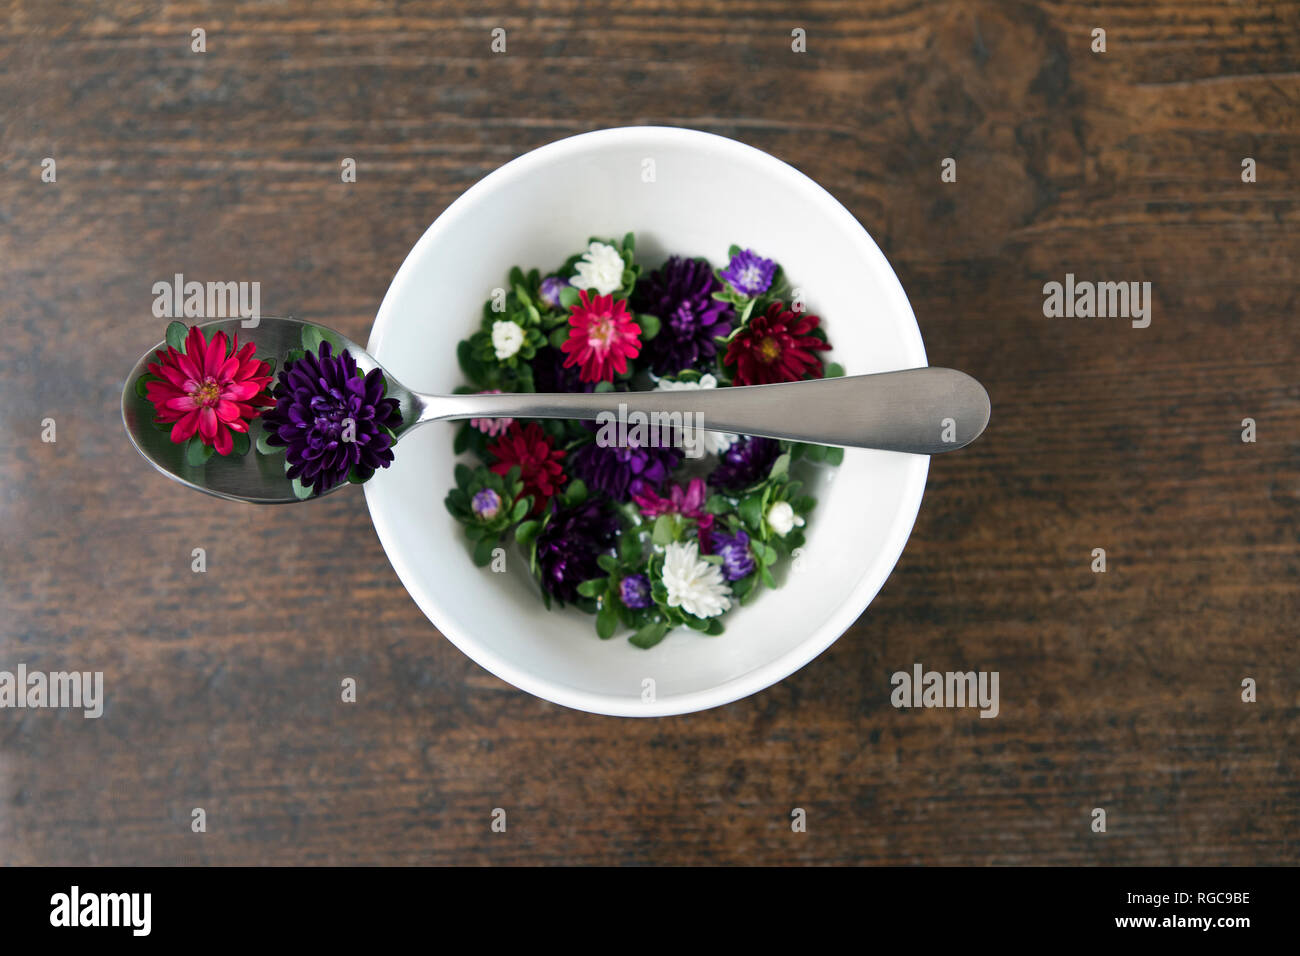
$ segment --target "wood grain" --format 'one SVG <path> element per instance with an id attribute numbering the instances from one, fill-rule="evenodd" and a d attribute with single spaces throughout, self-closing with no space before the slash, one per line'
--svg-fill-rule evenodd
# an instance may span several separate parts
<path id="1" fill-rule="evenodd" d="M 1293 864 L 1299 861 L 1300 398 L 1296 266 L 1300 253 L 1300 7 L 1291 2 L 923 3 L 907 0 L 597 4 L 543 0 L 499 16 L 472 2 L 87 3 L 6 0 L 0 35 L 0 517 L 0 667 L 104 669 L 111 699 L 101 721 L 57 711 L 0 710 L 0 864 L 458 863 Z M 264 310 L 315 318 L 361 341 L 391 276 L 424 227 L 465 188 L 519 152 L 585 129 L 639 123 L 681 124 L 737 137 L 795 164 L 841 199 L 881 244 L 911 297 L 932 363 L 966 368 L 987 384 L 996 410 L 988 434 L 967 452 L 934 461 L 918 525 L 892 578 L 852 631 L 800 673 L 758 696 L 693 717 L 635 722 L 577 714 L 526 696 L 485 673 L 432 630 L 390 570 L 359 495 L 330 498 L 311 527 L 285 509 L 257 510 L 232 529 L 229 505 L 190 494 L 150 473 L 123 439 L 116 409 L 122 373 L 157 332 L 150 285 L 175 273 L 261 280 Z M 1001 673 L 1002 716 L 892 709 L 888 674 L 918 661 L 938 669 L 994 668 Z M 1152 282 L 1153 323 L 1043 318 L 1042 285 L 1065 277 Z M 244 572 L 254 527 L 271 567 Z M 337 704 L 340 674 L 357 676 L 361 702 Z M 492 27 L 507 28 L 507 55 L 488 52 Z M 508 833 L 489 832 L 491 808 L 508 808 Z M 357 158 L 358 182 L 339 182 L 341 157 Z M 208 833 L 190 833 L 190 808 L 207 810 Z M 1108 833 L 1090 832 L 1091 808 L 1107 808 Z M 191 548 L 207 548 L 208 573 L 191 573 Z M 791 833 L 791 808 L 808 810 L 808 833 Z M 939 182 L 942 158 L 958 160 L 958 182 Z M 1257 419 L 1259 442 L 1241 443 L 1242 418 Z M 1242 678 L 1258 681 L 1258 703 L 1240 702 Z M 1109 572 L 1090 573 L 1094 547 L 1107 549 Z M 207 54 L 189 52 L 194 27 L 207 30 Z M 58 183 L 40 182 L 45 156 L 57 158 Z M 1107 53 L 1090 52 L 1092 28 L 1107 29 Z M 807 30 L 807 54 L 791 53 L 793 28 Z M 57 420 L 57 443 L 39 440 L 44 417 Z M 1258 161 L 1258 182 L 1240 180 L 1246 156 Z"/>

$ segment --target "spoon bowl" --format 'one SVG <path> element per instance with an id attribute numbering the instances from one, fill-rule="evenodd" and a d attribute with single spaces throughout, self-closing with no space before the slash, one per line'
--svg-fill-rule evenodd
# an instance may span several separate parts
<path id="1" fill-rule="evenodd" d="M 192 465 L 186 460 L 185 445 L 171 441 L 168 432 L 153 424 L 154 412 L 152 404 L 136 393 L 136 381 L 147 372 L 147 365 L 155 360 L 155 351 L 167 349 L 164 340 L 142 355 L 129 374 L 122 393 L 121 407 L 124 426 L 133 446 L 157 471 L 189 488 L 225 499 L 258 504 L 294 503 L 302 500 L 285 474 L 283 454 L 265 455 L 257 453 L 253 447 L 264 430 L 259 417 L 249 425 L 250 449 L 244 456 L 211 456 L 204 465 Z M 273 359 L 279 364 L 288 351 L 302 346 L 303 329 L 314 325 L 297 319 L 262 316 L 255 326 L 245 328 L 240 318 L 220 319 L 198 324 L 208 340 L 219 331 L 257 343 L 256 356 L 263 360 Z M 378 366 L 376 362 L 363 348 L 335 331 L 316 326 L 353 354 L 363 374 Z M 388 375 L 388 395 L 399 399 L 404 423 L 412 420 L 413 395 Z M 346 485 L 338 485 L 323 494 L 331 494 Z"/>

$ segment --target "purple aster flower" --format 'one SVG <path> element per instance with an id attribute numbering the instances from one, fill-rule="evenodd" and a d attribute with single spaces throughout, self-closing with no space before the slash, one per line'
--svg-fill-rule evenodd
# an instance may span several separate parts
<path id="1" fill-rule="evenodd" d="M 634 496 L 658 489 L 680 463 L 682 456 L 680 450 L 672 447 L 643 447 L 632 443 L 630 433 L 628 444 L 602 446 L 595 442 L 582 446 L 569 454 L 570 471 L 590 488 L 603 493 L 620 502 L 628 501 Z M 583 423 L 589 428 L 594 427 L 587 423 Z"/>
<path id="2" fill-rule="evenodd" d="M 749 548 L 749 537 L 745 531 L 740 530 L 734 535 L 723 532 L 715 532 L 709 537 L 712 553 L 723 557 L 722 570 L 728 581 L 736 581 L 753 573 L 755 566 Z"/>
<path id="3" fill-rule="evenodd" d="M 645 574 L 633 574 L 625 577 L 620 582 L 619 591 L 620 597 L 625 606 L 634 610 L 643 609 L 649 606 L 651 602 L 649 580 Z"/>
<path id="4" fill-rule="evenodd" d="M 642 359 L 650 363 L 653 373 L 662 376 L 675 375 L 686 369 L 703 368 L 714 363 L 717 349 L 714 339 L 730 334 L 734 313 L 730 304 L 712 299 L 712 293 L 721 287 L 707 262 L 673 256 L 660 269 L 650 273 L 638 282 L 632 300 L 634 311 L 655 315 L 662 323 L 655 337 L 644 342 Z"/>
<path id="5" fill-rule="evenodd" d="M 719 456 L 720 461 L 708 478 L 709 485 L 728 491 L 734 491 L 746 488 L 766 478 L 773 463 L 780 454 L 780 447 L 777 441 L 769 438 L 750 436 L 742 436 Z"/>
<path id="6" fill-rule="evenodd" d="M 539 288 L 540 297 L 549 307 L 557 309 L 561 307 L 560 292 L 569 285 L 567 281 L 557 276 L 549 276 L 541 281 Z"/>
<path id="7" fill-rule="evenodd" d="M 733 256 L 727 269 L 721 273 L 721 277 L 729 283 L 736 292 L 749 297 L 757 296 L 767 291 L 770 287 L 775 273 L 776 265 L 774 261 L 760 257 L 751 250 L 746 249 Z"/>
<path id="8" fill-rule="evenodd" d="M 287 447 L 287 477 L 298 479 L 318 495 L 347 480 L 353 467 L 363 481 L 372 476 L 377 468 L 389 466 L 393 460 L 391 437 L 384 428 L 396 429 L 402 421 L 398 400 L 384 397 L 384 379 L 378 367 L 363 377 L 353 356 L 345 350 L 334 356 L 329 342 L 323 342 L 318 353 L 308 352 L 302 359 L 284 364 L 272 393 L 277 406 L 263 415 L 269 445 Z"/>
<path id="9" fill-rule="evenodd" d="M 562 393 L 593 392 L 596 383 L 582 383 L 580 367 L 565 367 L 564 363 L 567 356 L 559 350 L 548 345 L 539 350 L 531 363 L 534 385 L 537 392 L 546 393 Z"/>
<path id="10" fill-rule="evenodd" d="M 589 498 L 583 503 L 567 509 L 560 509 L 552 502 L 552 515 L 536 539 L 536 554 L 541 586 L 548 593 L 563 603 L 578 600 L 577 586 L 585 581 L 605 576 L 596 559 L 611 549 L 616 542 L 619 526 L 618 520 L 599 499 Z"/>
<path id="11" fill-rule="evenodd" d="M 485 488 L 474 495 L 471 501 L 471 507 L 475 515 L 481 520 L 490 521 L 499 514 L 502 502 L 497 492 L 490 488 Z"/>

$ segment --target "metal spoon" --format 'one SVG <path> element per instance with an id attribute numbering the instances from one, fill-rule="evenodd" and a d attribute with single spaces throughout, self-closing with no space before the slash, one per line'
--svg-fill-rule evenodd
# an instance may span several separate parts
<path id="1" fill-rule="evenodd" d="M 596 420 L 600 413 L 689 414 L 706 429 L 819 444 L 861 447 L 917 454 L 935 454 L 960 449 L 975 440 L 988 424 L 991 408 L 986 391 L 974 378 L 953 369 L 927 368 L 781 384 L 700 390 L 565 394 L 435 395 L 410 391 L 385 370 L 388 396 L 400 401 L 403 423 L 395 432 L 399 436 L 429 421 L 500 417 Z M 144 353 L 130 372 L 122 392 L 122 417 L 135 449 L 159 471 L 190 488 L 227 499 L 263 504 L 301 501 L 284 473 L 284 455 L 260 455 L 254 448 L 242 456 L 214 456 L 198 467 L 187 463 L 183 447 L 153 425 L 154 407 L 136 393 L 136 383 L 165 341 Z M 211 321 L 199 325 L 209 339 L 219 330 L 257 343 L 257 357 L 282 362 L 287 351 L 301 347 L 304 322 L 295 319 L 263 317 L 254 328 L 242 328 L 238 318 Z M 363 374 L 380 365 L 368 352 L 335 331 L 316 326 L 352 353 Z M 249 430 L 254 443 L 262 427 L 256 419 Z"/>

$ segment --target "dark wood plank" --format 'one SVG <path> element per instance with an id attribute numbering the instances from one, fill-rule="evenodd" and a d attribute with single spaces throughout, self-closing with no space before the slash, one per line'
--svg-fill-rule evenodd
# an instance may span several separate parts
<path id="1" fill-rule="evenodd" d="M 499 18 L 473 2 L 174 3 L 7 0 L 0 32 L 0 427 L 0 666 L 103 668 L 112 693 L 105 720 L 34 711 L 0 711 L 0 863 L 958 863 L 1253 864 L 1298 862 L 1300 401 L 1296 266 L 1300 251 L 1300 7 L 1293 3 L 919 3 L 912 0 L 594 4 L 547 0 Z M 361 340 L 394 270 L 428 223 L 469 184 L 523 150 L 592 127 L 651 122 L 689 125 L 740 138 L 798 165 L 843 200 L 880 242 L 911 295 L 933 363 L 967 368 L 988 384 L 996 411 L 989 433 L 969 451 L 935 462 L 918 526 L 894 575 L 852 632 L 799 674 L 754 698 L 689 718 L 634 722 L 576 714 L 522 695 L 479 669 L 435 633 L 401 588 L 374 536 L 360 495 L 330 499 L 310 528 L 281 508 L 253 515 L 272 574 L 248 575 L 228 505 L 186 493 L 149 473 L 120 436 L 119 378 L 157 329 L 149 286 L 172 272 L 260 279 L 265 310 L 309 315 Z M 1001 671 L 1002 717 L 894 710 L 887 676 L 916 662 Z M 1153 282 L 1153 325 L 1042 317 L 1042 284 L 1065 276 Z M 363 687 L 356 707 L 335 704 L 343 674 Z M 508 55 L 489 54 L 489 30 L 508 28 Z M 358 158 L 359 182 L 339 183 L 340 157 Z M 1090 809 L 1108 808 L 1109 833 L 1090 833 Z M 789 811 L 808 809 L 809 833 L 790 833 Z M 940 184 L 939 161 L 958 159 L 958 183 Z M 208 54 L 188 52 L 193 27 L 208 30 Z M 189 832 L 193 806 L 208 810 L 209 833 Z M 489 833 L 489 813 L 508 809 L 509 833 Z M 1259 703 L 1239 702 L 1244 676 L 1259 681 Z M 808 54 L 790 52 L 791 28 L 808 30 Z M 58 159 L 58 184 L 39 181 L 44 156 Z M 1090 573 L 1092 548 L 1106 547 L 1110 571 Z M 208 573 L 190 572 L 191 548 L 207 548 Z M 1258 444 L 1239 441 L 1245 416 L 1259 421 Z M 1242 157 L 1258 160 L 1258 183 L 1241 183 Z M 58 420 L 58 444 L 39 441 L 44 417 Z M 1092 28 L 1107 28 L 1108 52 L 1089 51 Z"/>

